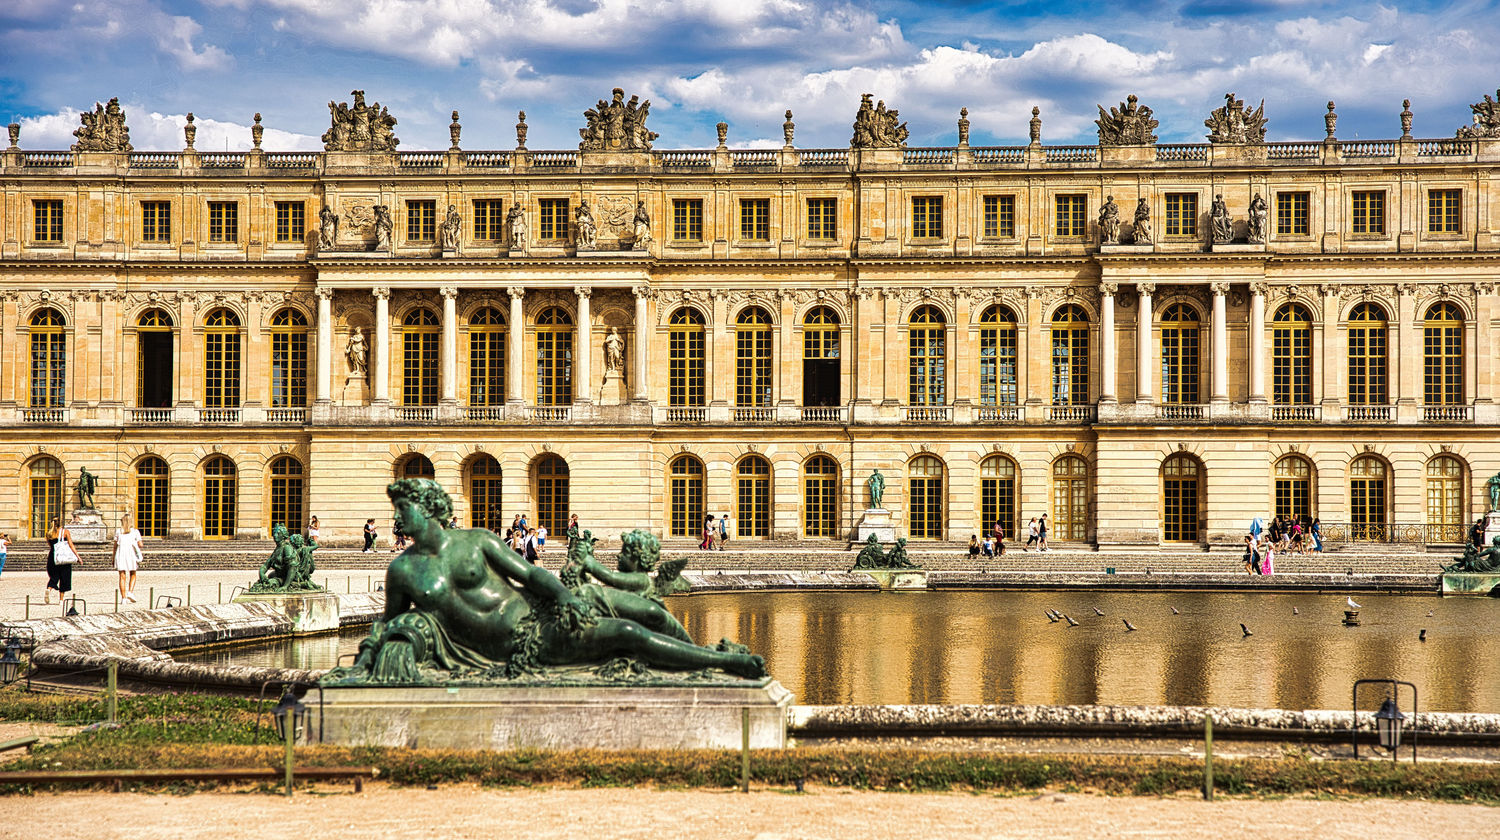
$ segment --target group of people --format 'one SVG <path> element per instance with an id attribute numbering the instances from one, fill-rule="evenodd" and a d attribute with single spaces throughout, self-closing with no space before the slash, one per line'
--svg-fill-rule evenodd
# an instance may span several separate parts
<path id="1" fill-rule="evenodd" d="M 712 513 L 706 513 L 701 532 L 700 550 L 725 550 L 730 534 L 730 522 L 727 514 L 722 515 L 716 520 Z"/>
<path id="2" fill-rule="evenodd" d="M 1007 535 L 1003 521 L 996 519 L 985 538 L 981 541 L 977 534 L 971 536 L 968 552 L 969 556 L 996 557 L 1004 555 L 1006 550 L 1005 542 Z M 1037 517 L 1031 517 L 1027 527 L 1027 540 L 1022 549 L 1028 552 L 1036 545 L 1039 552 L 1050 551 L 1047 540 L 1048 529 L 1047 514 Z"/>
<path id="3" fill-rule="evenodd" d="M 538 565 L 544 552 L 549 533 L 547 528 L 540 524 L 532 526 L 524 512 L 517 514 L 503 536 L 506 544 L 532 565 Z M 578 518 L 575 513 L 569 517 L 568 533 L 577 533 Z M 457 527 L 456 519 L 449 527 Z"/>
<path id="4" fill-rule="evenodd" d="M 1276 515 L 1268 525 L 1260 516 L 1253 519 L 1245 539 L 1246 550 L 1242 558 L 1247 574 L 1270 575 L 1274 573 L 1275 556 L 1279 552 L 1285 554 L 1303 554 L 1308 551 L 1323 552 L 1323 544 L 1319 519 L 1305 515 L 1298 517 Z"/>
<path id="5" fill-rule="evenodd" d="M 70 530 L 60 517 L 53 517 L 46 534 L 48 549 L 46 561 L 47 581 L 44 591 L 44 603 L 51 604 L 54 591 L 60 604 L 72 589 L 72 572 L 80 557 Z M 134 603 L 138 570 L 144 559 L 142 547 L 142 535 L 133 525 L 131 516 L 127 514 L 121 517 L 120 526 L 114 537 L 114 567 L 119 577 L 118 586 L 121 601 Z M 8 534 L 0 534 L 0 569 L 2 569 L 9 544 Z"/>

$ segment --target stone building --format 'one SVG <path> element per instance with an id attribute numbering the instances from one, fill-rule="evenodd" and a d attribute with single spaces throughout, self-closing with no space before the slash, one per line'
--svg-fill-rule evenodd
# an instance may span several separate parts
<path id="1" fill-rule="evenodd" d="M 357 93 L 354 109 L 336 104 L 324 153 L 261 150 L 225 153 L 184 151 L 133 151 L 118 106 L 86 116 L 75 151 L 23 151 L 12 125 L 0 218 L 0 529 L 32 537 L 73 506 L 69 492 L 80 465 L 100 476 L 98 504 L 109 520 L 129 511 L 149 536 L 258 537 L 317 513 L 326 535 L 354 541 L 366 517 L 390 521 L 383 488 L 392 477 L 428 475 L 449 489 L 462 523 L 502 528 L 520 511 L 559 531 L 572 511 L 598 535 L 638 526 L 696 540 L 704 513 L 731 515 L 738 538 L 849 540 L 869 504 L 865 480 L 878 467 L 898 533 L 917 539 L 963 539 L 999 518 L 1012 533 L 1045 512 L 1055 541 L 1116 545 L 1235 544 L 1253 515 L 1318 515 L 1329 538 L 1451 544 L 1488 505 L 1486 477 L 1500 469 L 1494 382 L 1500 122 L 1480 104 L 1474 126 L 1453 139 L 1413 140 L 1407 111 L 1399 140 L 1338 141 L 1331 102 L 1325 142 L 1265 143 L 1263 117 L 1232 98 L 1209 118 L 1210 144 L 1157 144 L 1149 110 L 1132 101 L 1101 115 L 1099 145 L 1043 146 L 1036 116 L 1029 146 L 971 148 L 964 117 L 956 147 L 908 148 L 894 112 L 862 104 L 850 148 L 797 149 L 789 112 L 784 147 L 748 150 L 711 150 L 653 150 L 636 100 L 598 103 L 578 151 L 528 151 L 523 118 L 515 150 L 464 151 L 456 112 L 449 151 L 395 151 L 394 119 Z"/>

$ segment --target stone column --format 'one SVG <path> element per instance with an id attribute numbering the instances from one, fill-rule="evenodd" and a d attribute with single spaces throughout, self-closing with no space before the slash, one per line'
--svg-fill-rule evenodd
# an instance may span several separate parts
<path id="1" fill-rule="evenodd" d="M 648 309 L 649 286 L 637 286 L 632 289 L 635 300 L 635 321 L 631 392 L 631 401 L 644 402 L 648 399 L 647 385 L 648 353 L 649 344 Z"/>
<path id="2" fill-rule="evenodd" d="M 1212 352 L 1213 356 L 1211 401 L 1217 403 L 1227 402 L 1227 345 L 1226 298 L 1230 284 L 1224 281 L 1210 283 L 1213 294 L 1212 313 Z"/>
<path id="3" fill-rule="evenodd" d="M 389 403 L 390 367 L 390 312 L 389 307 L 390 289 L 386 287 L 377 287 L 372 289 L 372 294 L 375 300 L 375 331 L 373 343 L 373 364 L 370 369 L 372 381 L 372 401 L 380 403 Z"/>
<path id="4" fill-rule="evenodd" d="M 1248 348 L 1249 362 L 1249 388 L 1248 401 L 1252 403 L 1265 403 L 1265 350 L 1264 346 L 1266 285 L 1262 282 L 1250 283 L 1251 300 Z"/>
<path id="5" fill-rule="evenodd" d="M 591 287 L 579 286 L 574 288 L 578 298 L 576 334 L 574 352 L 573 403 L 590 402 L 590 390 L 592 386 L 590 367 L 592 351 L 592 335 L 590 302 L 592 291 Z"/>
<path id="6" fill-rule="evenodd" d="M 331 401 L 332 352 L 333 338 L 333 320 L 331 303 L 333 292 L 332 288 L 320 287 L 316 290 L 318 298 L 317 333 L 316 396 L 316 402 L 327 403 Z"/>
<path id="7" fill-rule="evenodd" d="M 1050 380 L 1050 348 L 1042 333 L 1043 326 L 1042 319 L 1043 308 L 1038 287 L 1030 286 L 1025 289 L 1026 317 L 1026 340 L 1027 352 L 1023 362 L 1026 368 L 1025 377 L 1025 404 L 1039 406 L 1050 402 L 1049 384 Z M 1028 412 L 1028 418 L 1039 418 L 1040 409 Z"/>
<path id="8" fill-rule="evenodd" d="M 507 401 L 513 404 L 523 403 L 522 376 L 523 339 L 525 333 L 523 300 L 525 293 L 524 287 L 510 287 L 506 290 L 510 298 L 510 307 L 509 322 L 507 326 L 507 373 L 506 377 Z"/>
<path id="9" fill-rule="evenodd" d="M 1099 288 L 1101 296 L 1101 344 L 1102 372 L 1099 399 L 1101 403 L 1117 403 L 1117 343 L 1115 327 L 1115 296 L 1119 285 L 1114 282 L 1101 282 Z"/>
<path id="10" fill-rule="evenodd" d="M 443 302 L 442 330 L 440 348 L 440 400 L 444 403 L 452 404 L 457 402 L 457 373 L 456 350 L 457 328 L 456 298 L 459 291 L 454 287 L 444 287 L 440 289 Z"/>
<path id="11" fill-rule="evenodd" d="M 1137 309 L 1137 387 L 1136 403 L 1149 404 L 1154 401 L 1153 339 L 1154 335 L 1154 283 L 1137 283 L 1137 289 L 1139 298 Z"/>

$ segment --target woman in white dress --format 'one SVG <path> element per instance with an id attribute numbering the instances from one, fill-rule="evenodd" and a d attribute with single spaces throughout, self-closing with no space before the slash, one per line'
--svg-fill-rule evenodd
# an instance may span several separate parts
<path id="1" fill-rule="evenodd" d="M 143 559 L 142 546 L 142 537 L 139 531 L 132 526 L 131 517 L 127 514 L 121 518 L 121 527 L 115 537 L 115 547 L 114 560 L 115 568 L 119 574 L 119 590 L 122 601 L 137 602 L 133 594 L 136 584 L 137 572 Z"/>

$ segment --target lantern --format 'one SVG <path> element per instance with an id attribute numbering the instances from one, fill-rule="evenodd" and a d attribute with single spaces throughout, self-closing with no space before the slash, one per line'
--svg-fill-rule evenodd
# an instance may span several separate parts
<path id="1" fill-rule="evenodd" d="M 0 684 L 8 685 L 16 681 L 20 675 L 21 660 L 19 655 L 22 649 L 21 642 L 17 638 L 13 637 L 6 642 L 4 652 L 0 657 Z"/>
<path id="2" fill-rule="evenodd" d="M 310 712 L 293 686 L 288 686 L 280 699 L 272 711 L 275 728 L 279 739 L 286 740 L 288 736 L 286 729 L 286 719 L 288 711 L 292 713 L 293 725 L 293 731 L 291 736 L 294 740 L 307 731 L 310 720 Z"/>
<path id="3" fill-rule="evenodd" d="M 1405 717 L 1392 697 L 1387 697 L 1379 710 L 1375 715 L 1375 723 L 1379 742 L 1382 747 L 1393 752 L 1399 747 L 1403 725 Z"/>

